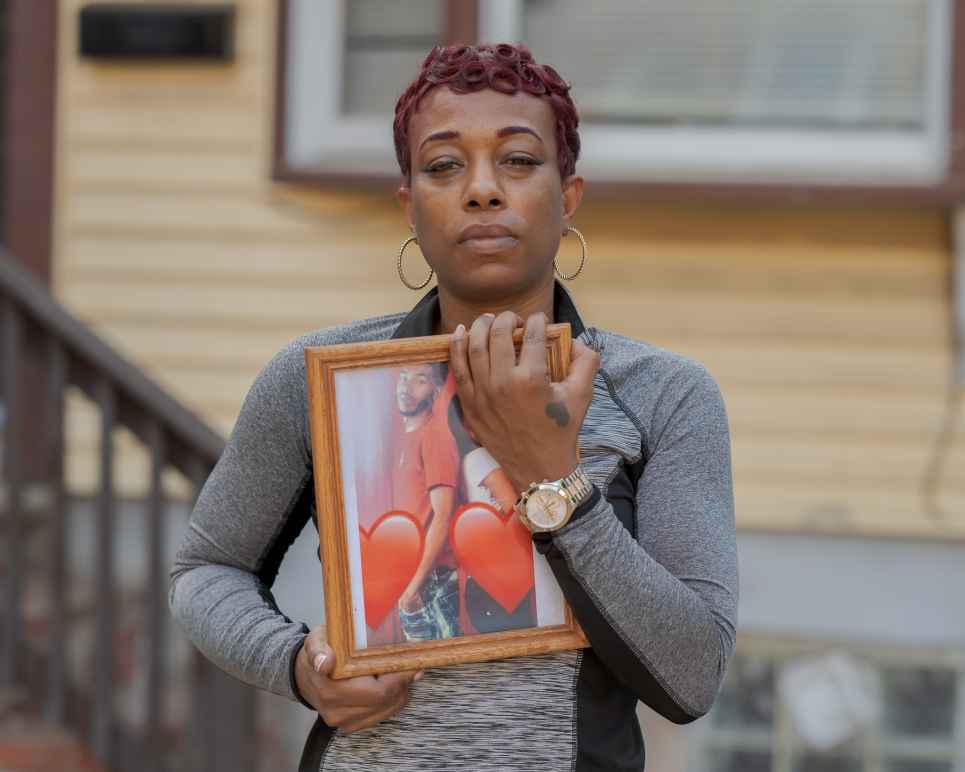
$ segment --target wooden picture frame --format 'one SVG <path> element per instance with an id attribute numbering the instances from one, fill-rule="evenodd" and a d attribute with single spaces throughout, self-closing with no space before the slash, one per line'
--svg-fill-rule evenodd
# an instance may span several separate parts
<path id="1" fill-rule="evenodd" d="M 476 451 L 474 466 L 489 453 L 466 441 L 457 397 L 448 370 L 450 335 L 305 348 L 316 499 L 320 532 L 328 642 L 335 654 L 334 678 L 403 671 L 581 648 L 589 645 L 544 558 L 533 549 L 529 533 L 507 509 L 488 506 L 462 492 L 463 502 L 451 510 L 447 559 L 437 560 L 447 589 L 458 576 L 457 636 L 409 641 L 413 618 L 389 603 L 395 593 L 400 598 L 423 553 L 428 522 L 397 506 L 405 451 L 397 452 L 416 435 L 406 421 L 420 421 L 419 432 L 434 432 L 431 448 L 447 444 L 439 439 L 448 430 L 455 456 L 449 455 L 448 469 L 458 469 L 462 483 L 452 490 L 458 503 L 459 491 L 482 490 L 469 485 L 469 453 Z M 563 380 L 570 357 L 571 333 L 568 323 L 547 326 L 547 355 L 552 380 Z M 507 629 L 486 630 L 479 610 L 492 601 L 496 619 L 506 619 Z M 532 585 L 526 595 L 526 552 L 532 550 Z M 411 389 L 435 395 L 416 404 Z M 471 588 L 483 604 L 465 601 Z M 504 563 L 493 564 L 496 544 Z M 521 346 L 522 330 L 517 330 L 514 343 Z M 421 386 L 408 386 L 412 378 L 420 378 Z M 499 523 L 509 530 L 493 535 Z M 462 445 L 455 435 L 464 433 Z M 420 597 L 428 583 L 420 584 Z"/>

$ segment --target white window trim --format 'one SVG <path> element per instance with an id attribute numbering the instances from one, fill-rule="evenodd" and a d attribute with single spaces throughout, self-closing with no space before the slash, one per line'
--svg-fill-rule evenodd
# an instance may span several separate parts
<path id="1" fill-rule="evenodd" d="M 922 133 L 851 131 L 828 132 L 608 126 L 587 122 L 581 125 L 582 152 L 579 167 L 582 175 L 595 180 L 681 182 L 750 182 L 778 184 L 817 184 L 837 186 L 935 185 L 944 179 L 948 165 L 949 109 L 953 7 L 950 0 L 930 0 L 928 61 L 927 130 Z M 523 20 L 523 0 L 480 0 L 479 39 L 496 41 L 520 39 Z"/>
<path id="2" fill-rule="evenodd" d="M 395 164 L 392 134 L 392 113 L 381 116 L 347 117 L 341 114 L 340 107 L 344 57 L 345 25 L 344 0 L 289 0 L 287 39 L 287 78 L 285 162 L 291 168 L 338 173 L 383 174 Z"/>
<path id="3" fill-rule="evenodd" d="M 950 94 L 952 0 L 931 0 L 927 109 L 927 130 L 921 133 L 850 131 L 827 132 L 612 126 L 585 122 L 581 125 L 582 152 L 578 170 L 592 181 L 635 182 L 805 184 L 840 186 L 928 186 L 942 182 L 948 167 L 949 100 Z M 296 170 L 341 174 L 382 175 L 396 171 L 390 114 L 349 118 L 340 114 L 346 0 L 289 0 L 284 164 Z M 522 0 L 479 0 L 480 40 L 518 40 L 522 22 Z"/>

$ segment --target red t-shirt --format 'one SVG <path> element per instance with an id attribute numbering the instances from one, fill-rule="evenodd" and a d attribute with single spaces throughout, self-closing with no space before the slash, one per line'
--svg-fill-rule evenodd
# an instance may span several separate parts
<path id="1" fill-rule="evenodd" d="M 432 512 L 429 492 L 434 487 L 444 485 L 456 489 L 459 471 L 459 456 L 455 441 L 444 419 L 433 415 L 422 427 L 401 434 L 397 461 L 393 469 L 392 479 L 393 493 L 393 507 L 412 513 L 426 530 L 431 520 Z M 454 567 L 455 561 L 447 538 L 437 563 Z"/>

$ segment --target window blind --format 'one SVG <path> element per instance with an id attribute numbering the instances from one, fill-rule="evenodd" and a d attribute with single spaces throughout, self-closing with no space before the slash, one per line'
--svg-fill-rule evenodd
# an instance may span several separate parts
<path id="1" fill-rule="evenodd" d="M 927 54 L 931 0 L 641 0 L 609 0 L 605 3 L 588 3 L 583 0 L 526 0 L 523 5 L 523 38 L 539 60 L 556 66 L 574 86 L 573 94 L 583 117 L 594 121 L 657 125 L 677 124 L 806 129 L 878 129 L 921 131 L 926 121 Z"/>

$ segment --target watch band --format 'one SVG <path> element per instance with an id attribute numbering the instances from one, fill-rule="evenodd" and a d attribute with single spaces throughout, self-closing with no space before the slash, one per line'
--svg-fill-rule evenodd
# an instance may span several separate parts
<path id="1" fill-rule="evenodd" d="M 593 490 L 593 485 L 581 466 L 578 465 L 575 470 L 560 480 L 559 484 L 570 500 L 571 504 L 574 509 L 587 500 L 590 496 Z"/>

